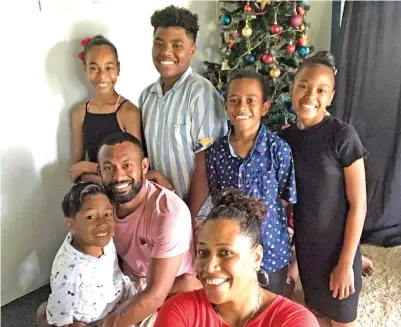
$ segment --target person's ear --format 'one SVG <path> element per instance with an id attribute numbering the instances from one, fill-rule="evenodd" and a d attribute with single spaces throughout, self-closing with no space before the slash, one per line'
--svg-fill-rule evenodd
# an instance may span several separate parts
<path id="1" fill-rule="evenodd" d="M 262 108 L 262 113 L 261 111 L 262 116 L 264 116 L 268 113 L 271 106 L 272 101 L 270 100 L 266 100 L 268 101 L 265 101 Z"/>
<path id="2" fill-rule="evenodd" d="M 143 175 L 146 175 L 147 171 L 148 173 L 150 163 L 149 159 L 146 157 L 145 156 L 142 160 L 141 166 L 142 168 Z"/>
<path id="3" fill-rule="evenodd" d="M 260 244 L 254 248 L 253 253 L 255 265 L 255 270 L 259 270 L 263 256 L 263 248 Z"/>
<path id="4" fill-rule="evenodd" d="M 193 57 L 196 51 L 196 45 L 194 42 L 192 46 L 191 45 L 190 58 L 192 58 Z"/>
<path id="5" fill-rule="evenodd" d="M 71 232 L 72 235 L 75 235 L 75 220 L 71 218 L 67 217 L 64 220 L 65 225 L 68 231 Z"/>

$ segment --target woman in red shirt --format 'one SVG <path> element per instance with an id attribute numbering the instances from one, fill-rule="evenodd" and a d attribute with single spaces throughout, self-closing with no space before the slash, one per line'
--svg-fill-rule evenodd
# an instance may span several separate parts
<path id="1" fill-rule="evenodd" d="M 203 285 L 203 289 L 179 294 L 169 299 L 161 309 L 154 326 L 159 327 L 226 327 L 230 326 L 265 327 L 319 327 L 317 320 L 306 308 L 288 299 L 265 290 L 259 284 L 257 276 L 263 254 L 261 243 L 261 221 L 265 215 L 266 209 L 262 200 L 254 198 L 237 189 L 223 189 L 213 197 L 214 207 L 206 219 L 200 232 L 197 246 L 196 267 L 197 275 Z"/>

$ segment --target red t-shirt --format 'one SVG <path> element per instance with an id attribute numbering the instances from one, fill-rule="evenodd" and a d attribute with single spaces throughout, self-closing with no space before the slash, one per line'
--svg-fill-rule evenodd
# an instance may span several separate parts
<path id="1" fill-rule="evenodd" d="M 218 316 L 206 296 L 204 289 L 178 294 L 167 301 L 159 311 L 154 327 L 220 327 L 220 321 Z M 250 327 L 319 327 L 317 320 L 313 314 L 303 306 L 283 297 L 278 295 L 264 312 L 263 312 L 245 326 Z M 223 323 L 222 327 L 230 327 Z"/>

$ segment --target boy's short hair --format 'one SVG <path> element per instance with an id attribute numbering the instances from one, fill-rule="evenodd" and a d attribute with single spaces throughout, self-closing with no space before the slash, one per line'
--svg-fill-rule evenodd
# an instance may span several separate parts
<path id="1" fill-rule="evenodd" d="M 151 17 L 151 24 L 154 28 L 154 34 L 158 27 L 166 28 L 171 27 L 180 27 L 185 29 L 187 35 L 192 38 L 193 42 L 196 43 L 197 34 L 199 29 L 198 20 L 198 16 L 189 11 L 188 9 L 174 6 L 175 5 L 171 5 L 163 9 L 155 11 Z"/>
<path id="2" fill-rule="evenodd" d="M 105 190 L 102 186 L 95 183 L 87 182 L 80 182 L 73 185 L 64 197 L 62 204 L 62 209 L 65 217 L 70 218 L 75 218 L 76 215 L 81 209 L 82 204 L 85 198 L 90 195 L 103 194 L 107 197 L 107 194 Z"/>
<path id="3" fill-rule="evenodd" d="M 262 88 L 263 94 L 263 101 L 265 102 L 271 99 L 271 93 L 268 85 L 264 77 L 256 71 L 248 70 L 242 69 L 244 70 L 233 71 L 228 77 L 228 82 L 226 88 L 226 93 L 228 94 L 229 87 L 231 83 L 235 80 L 240 79 L 254 79 L 259 82 Z"/>

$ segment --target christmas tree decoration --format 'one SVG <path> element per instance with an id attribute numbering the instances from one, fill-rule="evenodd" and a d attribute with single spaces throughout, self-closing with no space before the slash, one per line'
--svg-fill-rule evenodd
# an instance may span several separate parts
<path id="1" fill-rule="evenodd" d="M 290 85 L 293 81 L 296 71 L 304 59 L 307 53 L 313 52 L 313 46 L 307 43 L 307 33 L 310 27 L 307 18 L 310 6 L 304 4 L 300 1 L 283 1 L 259 0 L 239 1 L 226 0 L 220 1 L 221 43 L 218 49 L 221 57 L 220 62 L 205 62 L 206 71 L 203 75 L 215 86 L 219 93 L 225 96 L 226 86 L 230 73 L 242 69 L 257 71 L 264 77 L 270 92 L 272 103 L 268 114 L 263 119 L 263 123 L 273 132 L 279 131 L 282 127 L 295 121 L 296 115 L 291 109 L 291 96 L 289 92 Z"/>
<path id="2" fill-rule="evenodd" d="M 298 48 L 297 52 L 299 56 L 304 57 L 309 54 L 310 50 L 307 46 L 300 46 L 302 47 Z"/>
<path id="3" fill-rule="evenodd" d="M 228 60 L 226 60 L 228 59 L 224 60 L 221 66 L 221 69 L 224 70 L 228 70 L 232 69 L 230 68 Z"/>
<path id="4" fill-rule="evenodd" d="M 251 11 L 252 13 L 252 9 L 250 5 L 248 4 L 250 3 L 247 3 L 244 8 L 244 12 L 250 13 Z"/>
<path id="5" fill-rule="evenodd" d="M 303 16 L 305 12 L 304 8 L 301 6 L 297 6 L 296 10 L 297 14 Z"/>
<path id="6" fill-rule="evenodd" d="M 252 36 L 252 32 L 253 32 L 251 27 L 248 25 L 248 21 L 245 26 L 242 30 L 242 35 L 247 38 L 250 38 Z"/>
<path id="7" fill-rule="evenodd" d="M 231 19 L 230 15 L 224 14 L 226 15 L 222 15 L 220 18 L 221 23 L 226 26 L 230 24 L 231 23 Z"/>
<path id="8" fill-rule="evenodd" d="M 264 63 L 270 65 L 268 64 L 273 64 L 274 62 L 274 56 L 270 54 L 265 54 L 262 56 L 262 60 Z"/>
<path id="9" fill-rule="evenodd" d="M 260 6 L 262 10 L 264 9 L 266 5 L 271 3 L 271 0 L 257 0 L 258 3 L 260 3 Z"/>
<path id="10" fill-rule="evenodd" d="M 290 54 L 294 53 L 296 49 L 295 45 L 291 43 L 289 43 L 286 47 L 286 52 Z"/>
<path id="11" fill-rule="evenodd" d="M 297 39 L 297 43 L 299 46 L 303 46 L 307 45 L 307 38 L 305 34 L 300 35 Z"/>
<path id="12" fill-rule="evenodd" d="M 252 55 L 247 55 L 246 57 L 245 55 L 245 60 L 250 63 L 253 63 L 255 61 L 255 57 Z"/>
<path id="13" fill-rule="evenodd" d="M 271 31 L 273 34 L 277 34 L 281 32 L 281 26 L 277 24 L 275 24 L 271 26 Z"/>
<path id="14" fill-rule="evenodd" d="M 297 28 L 302 24 L 302 20 L 303 20 L 301 15 L 295 15 L 290 18 L 290 23 L 292 27 Z"/>
<path id="15" fill-rule="evenodd" d="M 276 78 L 280 77 L 281 72 L 280 71 L 277 67 L 275 67 L 270 71 L 270 75 L 272 78 Z"/>

